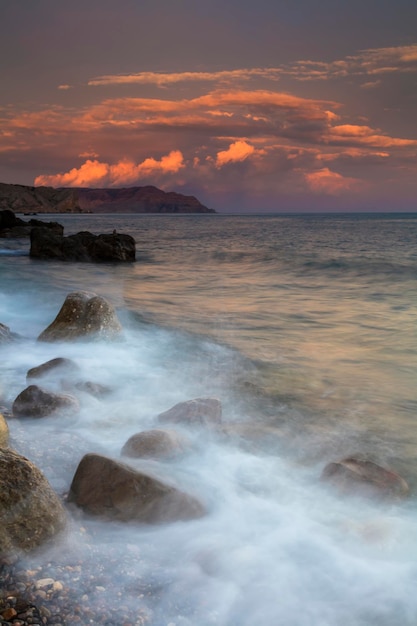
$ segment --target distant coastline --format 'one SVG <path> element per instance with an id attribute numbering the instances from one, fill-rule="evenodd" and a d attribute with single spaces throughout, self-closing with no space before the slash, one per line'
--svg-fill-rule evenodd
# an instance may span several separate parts
<path id="1" fill-rule="evenodd" d="M 125 213 L 216 213 L 216 211 L 205 206 L 196 197 L 173 192 L 166 192 L 154 186 L 97 189 L 89 188 L 65 188 L 39 187 L 0 183 L 0 210 L 10 209 L 17 213 L 28 215 L 49 214 L 54 213 L 58 214 Z"/>

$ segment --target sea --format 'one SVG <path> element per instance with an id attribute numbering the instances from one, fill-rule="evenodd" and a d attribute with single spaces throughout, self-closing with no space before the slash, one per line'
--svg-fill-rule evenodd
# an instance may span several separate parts
<path id="1" fill-rule="evenodd" d="M 79 364 L 81 377 L 112 389 L 104 399 L 81 393 L 79 414 L 31 420 L 9 419 L 11 446 L 37 464 L 60 496 L 67 494 L 75 471 L 84 453 L 96 452 L 134 466 L 198 498 L 207 514 L 196 520 L 153 525 L 107 522 L 71 512 L 68 529 L 54 546 L 29 558 L 30 567 L 59 566 L 79 572 L 69 582 L 74 601 L 101 610 L 108 602 L 137 614 L 136 623 L 163 626 L 411 626 L 417 625 L 417 214 L 364 214 L 236 215 L 218 214 L 168 215 L 48 215 L 38 218 L 62 223 L 66 235 L 85 230 L 95 233 L 127 232 L 136 239 L 137 262 L 125 264 L 42 261 L 29 258 L 29 242 L 24 239 L 0 239 L 0 321 L 20 336 L 20 341 L 0 348 L 0 404 L 8 406 L 27 385 L 26 371 L 55 357 L 67 357 Z M 178 403 L 200 397 L 216 397 L 222 402 L 222 427 L 218 429 L 179 426 L 193 442 L 188 453 L 172 461 L 121 458 L 121 448 L 132 434 L 158 427 L 158 415 Z M 67 294 L 82 289 L 105 297 L 115 308 L 124 330 L 121 342 L 43 343 L 36 339 L 58 314 Z M 370 460 L 403 476 L 411 489 L 407 499 L 377 499 L 340 491 L 321 478 L 326 464 L 351 457 Z"/>

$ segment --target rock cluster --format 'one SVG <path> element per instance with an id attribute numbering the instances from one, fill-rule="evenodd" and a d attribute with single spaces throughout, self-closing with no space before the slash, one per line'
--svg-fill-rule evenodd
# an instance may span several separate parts
<path id="1" fill-rule="evenodd" d="M 56 234 L 58 236 L 62 236 L 64 231 L 63 226 L 56 222 L 45 222 L 41 220 L 31 219 L 29 221 L 25 221 L 17 217 L 12 210 L 2 210 L 0 213 L 0 238 L 10 238 L 29 237 L 33 229 L 38 228 L 44 229 L 48 232 Z"/>
<path id="2" fill-rule="evenodd" d="M 30 237 L 30 256 L 37 259 L 85 262 L 134 262 L 136 257 L 136 246 L 134 238 L 126 234 L 116 233 L 95 235 L 86 231 L 64 237 L 64 229 L 61 224 L 34 219 L 27 221 L 18 218 L 12 210 L 1 210 L 0 215 L 0 238 L 9 238 Z"/>
<path id="3" fill-rule="evenodd" d="M 40 259 L 53 259 L 65 261 L 92 262 L 135 262 L 136 251 L 134 238 L 129 235 L 116 233 L 95 235 L 87 231 L 77 233 L 73 235 L 65 236 L 44 228 L 32 228 L 30 235 L 30 257 Z"/>

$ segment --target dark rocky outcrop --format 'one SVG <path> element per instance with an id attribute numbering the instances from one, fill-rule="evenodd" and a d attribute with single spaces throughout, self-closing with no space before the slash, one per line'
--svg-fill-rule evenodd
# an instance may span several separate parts
<path id="1" fill-rule="evenodd" d="M 9 448 L 0 449 L 0 554 L 7 554 L 16 551 L 28 551 L 38 547 L 53 537 L 65 527 L 66 515 L 62 504 L 44 476 L 29 460 Z"/>
<path id="2" fill-rule="evenodd" d="M 201 517 L 204 513 L 204 508 L 199 501 L 173 487 L 163 483 L 151 476 L 136 470 L 128 466 L 97 454 L 87 454 L 82 459 L 73 478 L 68 497 L 68 502 L 74 503 L 86 513 L 107 519 L 126 522 L 133 521 L 148 523 L 159 523 L 193 519 Z"/>
<path id="3" fill-rule="evenodd" d="M 82 232 L 65 237 L 48 229 L 40 228 L 33 228 L 30 235 L 30 257 L 40 259 L 53 259 L 65 261 L 92 262 L 134 262 L 136 255 L 136 247 L 134 238 L 129 235 L 116 233 L 95 235 L 88 232 Z"/>
<path id="4" fill-rule="evenodd" d="M 354 494 L 386 498 L 402 498 L 408 494 L 409 488 L 405 480 L 399 475 L 393 471 L 385 468 L 371 461 L 351 457 L 340 461 L 330 463 L 323 469 L 322 478 L 336 487 L 341 493 Z"/>
<path id="5" fill-rule="evenodd" d="M 124 213 L 128 212 L 137 213 L 215 213 L 215 211 L 204 206 L 195 197 L 174 192 L 165 192 L 153 186 L 96 189 L 82 188 L 70 188 L 34 187 L 0 183 L 0 209 L 10 209 L 16 212 L 57 213 Z"/>
<path id="6" fill-rule="evenodd" d="M 12 409 L 13 415 L 16 417 L 40 418 L 56 414 L 69 413 L 77 413 L 80 407 L 77 399 L 71 395 L 65 394 L 57 394 L 41 388 L 36 385 L 30 385 L 17 396 L 13 404 Z"/>
<path id="7" fill-rule="evenodd" d="M 185 453 L 190 446 L 190 442 L 183 436 L 174 430 L 154 429 L 153 430 L 143 431 L 130 437 L 123 447 L 120 454 L 134 458 L 150 458 L 166 460 L 175 458 Z"/>
<path id="8" fill-rule="evenodd" d="M 221 423 L 222 417 L 222 406 L 220 401 L 216 398 L 198 398 L 176 404 L 168 410 L 158 415 L 158 420 L 162 423 L 182 423 L 186 425 L 217 425 Z"/>
<path id="9" fill-rule="evenodd" d="M 121 334 L 122 328 L 113 308 L 105 299 L 93 293 L 81 291 L 68 294 L 63 305 L 55 319 L 38 337 L 38 341 L 69 341 L 80 338 L 97 339 L 113 339 Z"/>
<path id="10" fill-rule="evenodd" d="M 44 378 L 51 375 L 73 374 L 79 371 L 78 365 L 71 359 L 61 357 L 57 357 L 46 362 L 38 366 L 29 369 L 26 375 L 27 380 L 33 379 Z"/>
<path id="11" fill-rule="evenodd" d="M 63 226 L 56 222 L 45 222 L 41 220 L 33 219 L 25 221 L 16 216 L 12 210 L 2 210 L 0 213 L 0 238 L 12 238 L 29 237 L 34 228 L 40 228 L 62 236 L 64 231 Z"/>

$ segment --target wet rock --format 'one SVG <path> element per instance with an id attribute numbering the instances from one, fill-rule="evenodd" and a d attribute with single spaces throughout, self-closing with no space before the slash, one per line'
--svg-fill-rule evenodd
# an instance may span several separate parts
<path id="1" fill-rule="evenodd" d="M 1 323 L 0 324 L 0 345 L 4 343 L 8 343 L 12 342 L 15 337 L 15 335 L 11 332 L 9 327 Z"/>
<path id="2" fill-rule="evenodd" d="M 30 253 L 31 258 L 45 259 L 53 259 L 65 261 L 98 262 L 134 262 L 136 255 L 136 247 L 134 238 L 129 235 L 116 233 L 95 235 L 86 231 L 65 237 L 61 234 L 42 228 L 32 228 L 30 235 L 31 246 Z"/>
<path id="3" fill-rule="evenodd" d="M 153 429 L 154 430 L 143 431 L 130 437 L 123 447 L 121 453 L 122 455 L 137 458 L 171 459 L 179 456 L 185 453 L 190 446 L 190 441 L 175 431 L 171 430 Z"/>
<path id="4" fill-rule="evenodd" d="M 337 462 L 329 463 L 324 469 L 322 475 L 322 479 L 327 481 L 334 485 L 343 493 L 392 498 L 404 497 L 409 493 L 409 488 L 405 480 L 398 474 L 371 461 L 351 457 Z"/>
<path id="5" fill-rule="evenodd" d="M 27 459 L 10 449 L 0 449 L 0 554 L 8 554 L 17 550 L 28 551 L 40 546 L 53 537 L 65 527 L 66 517 L 63 506 L 40 470 Z"/>
<path id="6" fill-rule="evenodd" d="M 162 423 L 179 423 L 195 425 L 205 425 L 212 424 L 216 425 L 222 422 L 222 406 L 220 401 L 216 398 L 199 398 L 179 403 L 168 410 L 158 415 L 158 420 Z"/>
<path id="7" fill-rule="evenodd" d="M 45 377 L 51 374 L 72 374 L 80 370 L 78 366 L 72 359 L 57 357 L 46 362 L 38 366 L 29 369 L 26 376 L 27 380 Z"/>
<path id="8" fill-rule="evenodd" d="M 55 320 L 38 336 L 38 341 L 69 341 L 80 338 L 112 339 L 120 335 L 122 328 L 113 308 L 105 299 L 93 293 L 82 291 L 69 293 Z"/>
<path id="9" fill-rule="evenodd" d="M 204 509 L 201 503 L 193 497 L 148 475 L 116 461 L 96 454 L 87 454 L 82 459 L 77 469 L 71 485 L 68 497 L 68 502 L 72 502 L 88 514 L 111 520 L 151 523 L 159 523 L 193 519 L 201 517 L 204 513 Z"/>
<path id="10" fill-rule="evenodd" d="M 18 395 L 13 404 L 12 409 L 14 417 L 26 417 L 39 418 L 61 413 L 77 413 L 80 407 L 77 399 L 71 395 L 65 394 L 57 394 L 43 389 L 36 385 L 30 385 Z"/>
<path id="11" fill-rule="evenodd" d="M 0 448 L 5 447 L 7 447 L 9 439 L 9 431 L 7 422 L 2 413 L 0 413 Z"/>

